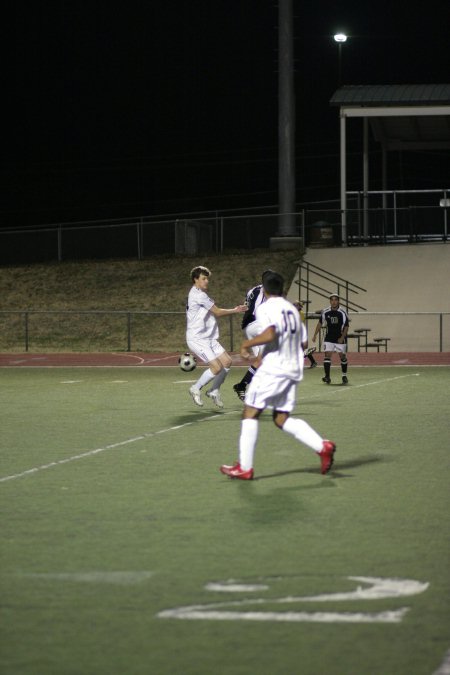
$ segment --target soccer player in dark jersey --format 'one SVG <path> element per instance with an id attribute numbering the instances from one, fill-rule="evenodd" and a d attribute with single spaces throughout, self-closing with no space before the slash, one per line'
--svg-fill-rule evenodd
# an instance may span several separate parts
<path id="1" fill-rule="evenodd" d="M 260 304 L 265 301 L 265 297 L 263 287 L 261 283 L 248 290 L 246 294 L 245 303 L 247 307 L 243 317 L 241 326 L 247 338 L 251 339 L 261 332 L 255 318 L 256 311 Z M 240 382 L 234 385 L 233 388 L 240 400 L 244 400 L 247 387 L 251 381 L 257 369 L 251 365 Z M 256 357 L 261 349 L 259 346 L 252 349 L 252 355 Z M 273 272 L 269 269 L 262 273 L 262 280 L 266 274 Z"/>
<path id="2" fill-rule="evenodd" d="M 326 328 L 326 332 L 323 344 L 323 349 L 325 356 L 323 360 L 325 375 L 321 380 L 327 384 L 331 383 L 330 373 L 331 369 L 331 361 L 332 353 L 335 352 L 339 354 L 342 374 L 342 384 L 346 385 L 348 383 L 347 372 L 347 343 L 346 339 L 349 326 L 349 319 L 347 313 L 340 306 L 340 299 L 338 294 L 332 294 L 330 297 L 330 306 L 322 310 L 320 318 L 315 329 L 312 342 L 315 342 L 317 335 L 322 327 Z"/>

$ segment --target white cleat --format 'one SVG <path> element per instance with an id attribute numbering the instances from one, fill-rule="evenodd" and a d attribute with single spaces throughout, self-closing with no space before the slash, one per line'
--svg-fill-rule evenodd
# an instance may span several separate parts
<path id="1" fill-rule="evenodd" d="M 219 408 L 223 408 L 224 404 L 220 396 L 220 392 L 217 390 L 213 391 L 208 391 L 206 392 L 206 396 L 212 400 L 215 405 Z"/>
<path id="2" fill-rule="evenodd" d="M 203 402 L 201 398 L 201 395 L 200 390 L 196 389 L 193 385 L 189 390 L 189 392 L 195 404 L 200 407 L 203 407 Z"/>

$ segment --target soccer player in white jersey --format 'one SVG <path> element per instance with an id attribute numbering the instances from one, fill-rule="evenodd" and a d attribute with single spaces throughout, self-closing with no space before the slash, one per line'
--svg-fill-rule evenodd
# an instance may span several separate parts
<path id="1" fill-rule="evenodd" d="M 256 318 L 261 328 L 261 332 L 258 336 L 242 341 L 240 352 L 243 358 L 249 358 L 251 348 L 263 344 L 263 349 L 258 358 L 261 362 L 246 392 L 239 442 L 239 460 L 233 465 L 224 465 L 220 467 L 221 472 L 230 477 L 245 480 L 252 480 L 254 473 L 254 455 L 258 434 L 258 419 L 262 411 L 267 407 L 273 409 L 273 421 L 278 428 L 289 434 L 315 451 L 320 456 L 322 474 L 328 473 L 332 466 L 336 447 L 335 443 L 324 439 L 309 425 L 303 420 L 289 417 L 296 403 L 297 384 L 303 378 L 303 351 L 300 344 L 304 338 L 299 313 L 293 305 L 282 297 L 284 281 L 282 276 L 275 272 L 263 276 L 263 286 L 267 300 L 257 309 Z"/>
<path id="2" fill-rule="evenodd" d="M 207 295 L 208 286 L 211 273 L 209 269 L 203 266 L 197 266 L 191 270 L 191 278 L 193 285 L 188 296 L 186 312 L 187 320 L 186 341 L 190 351 L 194 353 L 200 360 L 208 364 L 208 368 L 204 371 L 198 380 L 189 390 L 195 404 L 202 407 L 201 389 L 207 384 L 211 382 L 210 387 L 206 394 L 218 408 L 223 408 L 223 402 L 219 390 L 231 367 L 232 359 L 219 342 L 219 331 L 217 321 L 218 317 L 244 312 L 247 305 L 239 305 L 231 309 L 224 309 L 216 306 L 214 300 Z"/>

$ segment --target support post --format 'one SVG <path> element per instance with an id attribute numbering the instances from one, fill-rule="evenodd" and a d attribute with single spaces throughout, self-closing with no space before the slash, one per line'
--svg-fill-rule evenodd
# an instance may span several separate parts
<path id="1" fill-rule="evenodd" d="M 25 311 L 24 316 L 24 322 L 25 342 L 25 352 L 28 352 L 29 348 L 29 313 Z"/>
<path id="2" fill-rule="evenodd" d="M 363 232 L 364 240 L 367 241 L 369 233 L 369 221 L 368 202 L 369 180 L 369 146 L 368 118 L 364 116 L 363 121 Z"/>
<path id="3" fill-rule="evenodd" d="M 127 314 L 127 351 L 130 352 L 131 350 L 131 314 L 129 311 Z"/>
<path id="4" fill-rule="evenodd" d="M 277 236 L 295 236 L 295 105 L 293 76 L 294 68 L 293 43 L 293 19 L 292 0 L 279 0 L 278 19 L 278 51 L 279 71 L 278 75 L 279 113 L 278 123 L 279 127 L 279 219 Z"/>
<path id="5" fill-rule="evenodd" d="M 347 227 L 346 212 L 347 208 L 346 195 L 346 119 L 345 115 L 341 110 L 340 121 L 340 197 L 341 219 L 341 238 L 343 246 L 347 246 Z"/>

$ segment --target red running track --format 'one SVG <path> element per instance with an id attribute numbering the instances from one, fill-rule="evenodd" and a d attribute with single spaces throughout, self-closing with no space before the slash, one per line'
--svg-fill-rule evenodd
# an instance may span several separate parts
<path id="1" fill-rule="evenodd" d="M 23 353 L 0 353 L 0 368 L 19 367 L 128 367 L 134 366 L 145 367 L 178 366 L 178 353 L 125 353 Z M 450 352 L 409 352 L 401 353 L 353 352 L 348 354 L 349 366 L 415 366 L 419 365 L 432 366 L 450 366 Z M 244 366 L 248 364 L 237 354 L 233 354 L 233 364 L 237 366 Z M 322 354 L 315 354 L 316 359 L 320 366 L 323 358 Z M 305 365 L 309 365 L 307 359 Z"/>

